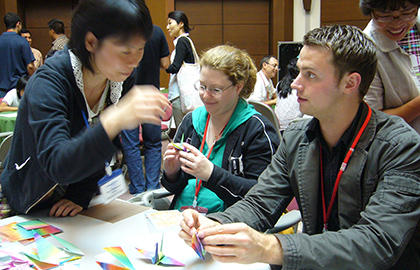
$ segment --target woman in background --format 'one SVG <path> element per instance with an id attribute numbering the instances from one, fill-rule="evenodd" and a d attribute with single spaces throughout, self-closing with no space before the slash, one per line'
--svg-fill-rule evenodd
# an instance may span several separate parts
<path id="1" fill-rule="evenodd" d="M 24 214 L 35 210 L 48 209 L 51 216 L 73 216 L 87 208 L 91 199 L 98 192 L 98 182 L 105 174 L 105 165 L 117 151 L 120 141 L 118 136 L 122 129 L 132 129 L 142 123 L 160 124 L 161 118 L 165 116 L 164 108 L 170 104 L 165 97 L 154 89 L 141 89 L 135 86 L 120 100 L 123 82 L 129 77 L 142 58 L 145 44 L 152 32 L 153 27 L 149 11 L 142 0 L 81 0 L 75 10 L 71 25 L 71 38 L 67 49 L 59 51 L 31 76 L 20 105 L 11 147 L 1 175 L 2 201 L 3 211 L 8 204 L 13 213 Z M 133 85 L 134 80 L 127 80 L 127 85 Z"/>
<path id="2" fill-rule="evenodd" d="M 364 31 L 374 42 L 377 48 L 378 66 L 376 75 L 367 93 L 364 98 L 367 103 L 373 108 L 381 110 L 388 114 L 400 116 L 408 123 L 420 134 L 420 52 L 419 48 L 420 32 L 420 21 L 418 18 L 418 11 L 420 4 L 420 0 L 360 0 L 359 4 L 360 8 L 364 15 L 371 16 L 372 19 Z"/>
<path id="3" fill-rule="evenodd" d="M 193 43 L 189 36 L 189 32 L 192 30 L 189 26 L 188 18 L 184 12 L 180 11 L 173 11 L 168 14 L 167 25 L 166 29 L 167 29 L 170 36 L 175 38 L 173 41 L 175 48 L 171 55 L 171 64 L 166 70 L 166 72 L 171 74 L 170 78 L 168 99 L 172 102 L 173 115 L 176 127 L 179 126 L 184 116 L 181 107 L 180 93 L 178 84 L 176 80 L 176 76 L 184 62 L 187 63 L 195 63 Z"/>
<path id="4" fill-rule="evenodd" d="M 254 89 L 257 70 L 248 54 L 232 46 L 222 45 L 209 50 L 203 56 L 200 63 L 201 67 L 200 79 L 195 85 L 204 104 L 185 116 L 175 136 L 174 141 L 182 144 L 186 151 L 180 150 L 170 143 L 164 155 L 162 185 L 176 195 L 170 208 L 182 209 L 193 207 L 208 213 L 222 211 L 242 198 L 252 186 L 256 184 L 259 176 L 265 169 L 270 162 L 279 144 L 279 137 L 274 127 L 268 119 L 256 111 L 253 106 L 248 104 L 245 99 L 249 97 Z"/>
<path id="5" fill-rule="evenodd" d="M 293 81 L 299 73 L 299 69 L 296 65 L 297 61 L 297 58 L 293 58 L 287 66 L 286 74 L 279 82 L 277 86 L 277 100 L 275 110 L 278 120 L 279 120 L 280 132 L 283 132 L 287 127 L 294 119 L 302 117 L 303 115 L 299 109 L 299 104 L 297 101 L 297 91 L 290 86 Z"/>

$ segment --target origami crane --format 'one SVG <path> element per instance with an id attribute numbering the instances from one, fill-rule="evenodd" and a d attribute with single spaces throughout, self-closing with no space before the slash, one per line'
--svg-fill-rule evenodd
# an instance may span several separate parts
<path id="1" fill-rule="evenodd" d="M 206 252 L 198 236 L 197 237 L 197 233 L 195 233 L 192 237 L 192 244 L 191 242 L 192 247 L 197 254 L 200 258 L 200 259 L 205 260 L 205 254 Z"/>
<path id="2" fill-rule="evenodd" d="M 183 263 L 179 262 L 174 259 L 164 255 L 162 251 L 163 235 L 162 236 L 161 245 L 159 251 L 158 243 L 155 244 L 155 249 L 154 251 L 150 251 L 142 249 L 136 248 L 141 254 L 152 262 L 152 264 L 162 265 L 169 266 L 185 266 Z"/>

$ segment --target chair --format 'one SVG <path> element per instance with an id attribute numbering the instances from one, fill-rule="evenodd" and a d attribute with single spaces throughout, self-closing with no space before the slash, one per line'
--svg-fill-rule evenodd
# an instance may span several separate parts
<path id="1" fill-rule="evenodd" d="M 272 234 L 281 232 L 291 227 L 296 227 L 296 225 L 300 222 L 302 218 L 295 198 L 293 198 L 293 199 L 287 208 L 288 212 L 282 215 L 274 226 L 273 228 L 269 229 L 264 233 L 268 234 Z M 296 228 L 294 230 L 296 233 Z"/>
<path id="2" fill-rule="evenodd" d="M 253 100 L 248 100 L 248 103 L 254 106 L 255 110 L 263 115 L 268 118 L 268 119 L 274 126 L 279 136 L 280 138 L 281 136 L 279 128 L 279 122 L 277 116 L 272 108 L 271 108 L 267 105 L 265 103 Z"/>
<path id="3" fill-rule="evenodd" d="M 174 195 L 168 191 L 164 188 L 159 188 L 161 189 L 152 190 L 143 192 L 128 200 L 128 202 L 129 202 L 152 208 L 158 210 L 168 210 L 171 202 L 169 198 L 168 197 L 172 195 Z"/>

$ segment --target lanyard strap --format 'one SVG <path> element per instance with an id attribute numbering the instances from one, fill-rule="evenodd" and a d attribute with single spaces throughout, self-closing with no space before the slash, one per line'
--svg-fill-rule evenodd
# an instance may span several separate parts
<path id="1" fill-rule="evenodd" d="M 196 207 L 197 205 L 197 200 L 198 194 L 201 188 L 202 184 L 202 180 L 197 178 L 196 178 L 195 197 L 194 195 L 193 207 Z M 205 128 L 202 141 L 200 147 L 200 152 L 202 152 L 204 147 L 204 144 L 206 140 L 208 130 L 210 115 L 210 113 L 207 117 L 206 125 Z M 206 157 L 207 157 L 208 160 L 216 143 L 220 138 L 228 123 L 226 123 L 222 130 L 221 130 L 219 134 L 216 138 L 211 147 Z M 197 182 L 198 180 L 198 184 Z"/>
<path id="2" fill-rule="evenodd" d="M 111 175 L 112 174 L 112 170 L 108 161 L 106 161 L 105 164 L 105 170 L 107 175 Z M 82 113 L 85 124 L 88 130 L 90 127 L 90 126 L 87 118 L 83 110 L 82 109 Z"/>
<path id="3" fill-rule="evenodd" d="M 328 207 L 328 211 L 326 211 L 326 207 L 324 187 L 323 169 L 322 160 L 322 149 L 320 145 L 320 165 L 321 187 L 322 197 L 323 215 L 323 219 L 324 225 L 323 232 L 328 231 L 328 223 L 332 210 L 333 205 L 337 194 L 339 183 L 341 179 L 342 175 L 345 170 L 349 160 L 353 153 L 354 149 L 358 142 L 368 123 L 371 117 L 372 111 L 368 105 L 369 110 L 364 122 L 347 153 L 338 173 L 335 183 L 332 196 Z"/>

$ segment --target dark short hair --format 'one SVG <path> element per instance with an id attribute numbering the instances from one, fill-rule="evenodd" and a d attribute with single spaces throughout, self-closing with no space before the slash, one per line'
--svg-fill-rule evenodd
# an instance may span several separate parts
<path id="1" fill-rule="evenodd" d="M 174 20 L 179 24 L 181 22 L 185 23 L 184 24 L 184 29 L 185 33 L 189 33 L 192 29 L 190 28 L 188 19 L 186 15 L 183 11 L 182 11 L 177 10 L 173 11 L 168 14 L 168 18 L 170 18 Z"/>
<path id="2" fill-rule="evenodd" d="M 263 65 L 263 63 L 269 63 L 270 59 L 273 58 L 277 60 L 277 58 L 275 56 L 271 55 L 267 55 L 263 57 L 260 62 L 260 69 L 262 69 Z"/>
<path id="3" fill-rule="evenodd" d="M 373 79 L 376 73 L 377 61 L 376 50 L 372 41 L 357 27 L 346 25 L 330 25 L 310 30 L 304 37 L 304 46 L 319 46 L 331 52 L 332 56 L 332 63 L 336 70 L 338 79 L 341 80 L 346 73 L 351 73 L 355 72 L 361 75 L 361 82 L 359 86 L 359 90 L 361 98 L 366 94 Z"/>
<path id="4" fill-rule="evenodd" d="M 28 33 L 32 36 L 31 32 L 27 29 L 26 28 L 22 28 L 20 32 L 21 34 L 24 33 Z"/>
<path id="5" fill-rule="evenodd" d="M 85 48 L 85 37 L 88 32 L 92 32 L 98 40 L 100 45 L 104 39 L 111 37 L 118 38 L 121 42 L 125 42 L 134 36 L 139 35 L 143 36 L 147 41 L 150 37 L 153 30 L 153 26 L 149 10 L 145 4 L 144 0 L 81 0 L 76 8 L 72 19 L 71 28 L 71 35 L 69 43 L 69 47 L 80 60 L 84 67 L 93 72 L 91 61 L 91 53 Z"/>
<path id="6" fill-rule="evenodd" d="M 53 19 L 49 21 L 48 24 L 49 29 L 54 30 L 55 33 L 60 34 L 64 34 L 65 32 L 65 28 L 64 24 L 61 20 L 55 19 Z"/>
<path id="7" fill-rule="evenodd" d="M 15 28 L 18 22 L 22 22 L 21 21 L 20 17 L 16 14 L 12 12 L 8 12 L 4 17 L 4 22 L 7 30 Z"/>
<path id="8" fill-rule="evenodd" d="M 407 3 L 410 3 L 417 6 L 420 6 L 420 0 L 360 0 L 359 3 L 359 7 L 362 13 L 367 16 L 371 15 L 372 11 L 375 10 L 397 10 L 401 8 L 406 8 Z"/>

